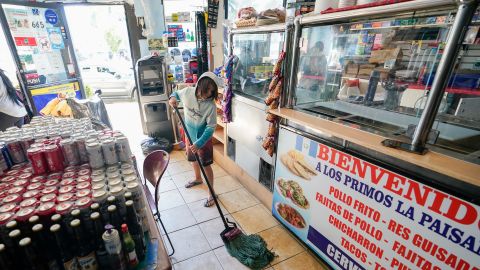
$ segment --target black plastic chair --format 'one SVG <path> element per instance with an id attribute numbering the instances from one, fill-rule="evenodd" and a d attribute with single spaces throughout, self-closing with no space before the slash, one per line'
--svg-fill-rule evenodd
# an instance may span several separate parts
<path id="1" fill-rule="evenodd" d="M 174 254 L 175 250 L 169 236 L 161 219 L 160 214 L 158 207 L 159 193 L 159 188 L 161 181 L 161 179 L 168 166 L 170 157 L 166 151 L 161 150 L 157 150 L 150 153 L 145 159 L 143 164 L 144 188 L 143 186 L 145 192 L 150 209 L 155 209 L 154 217 L 159 221 L 164 231 L 167 238 L 172 249 L 172 253 L 168 255 L 170 256 Z M 147 181 L 155 187 L 154 194 L 151 193 L 147 186 Z"/>

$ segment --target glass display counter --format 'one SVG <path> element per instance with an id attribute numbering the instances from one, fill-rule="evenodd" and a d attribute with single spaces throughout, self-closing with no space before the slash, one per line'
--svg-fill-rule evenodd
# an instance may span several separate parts
<path id="1" fill-rule="evenodd" d="M 294 72 L 295 76 L 293 106 L 297 109 L 387 137 L 393 137 L 407 139 L 412 135 L 425 107 L 431 86 L 437 70 L 456 11 L 455 6 L 410 12 L 400 12 L 394 16 L 382 16 L 345 20 L 328 24 L 306 25 L 301 30 L 297 61 Z M 430 141 L 434 148 L 466 160 L 472 155 L 476 155 L 480 149 L 480 72 L 478 56 L 480 56 L 479 21 L 477 10 L 458 57 L 455 68 L 444 94 L 436 121 L 433 127 L 435 131 Z"/>
<path id="2" fill-rule="evenodd" d="M 231 52 L 238 57 L 233 75 L 232 86 L 235 92 L 257 101 L 262 102 L 268 93 L 268 87 L 273 75 L 273 68 L 283 47 L 284 30 L 285 24 L 267 26 L 248 29 L 232 30 L 232 45 Z"/>

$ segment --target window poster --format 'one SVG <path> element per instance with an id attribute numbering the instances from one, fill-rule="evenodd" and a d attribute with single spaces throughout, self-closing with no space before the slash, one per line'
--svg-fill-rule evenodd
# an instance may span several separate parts
<path id="1" fill-rule="evenodd" d="M 398 269 L 405 270 L 412 269 L 435 270 L 451 269 L 462 270 L 480 270 L 480 206 L 464 200 L 368 161 L 357 155 L 353 155 L 336 148 L 311 139 L 281 127 L 279 136 L 272 210 L 273 215 L 329 264 L 334 269 L 373 269 L 377 270 Z"/>
<path id="2" fill-rule="evenodd" d="M 69 57 L 69 54 L 62 53 L 65 48 L 65 43 L 61 28 L 63 25 L 56 11 L 52 9 L 11 5 L 3 5 L 11 33 L 13 37 L 21 63 L 21 67 L 26 75 L 28 86 L 53 83 L 68 79 L 68 74 L 64 57 Z"/>
<path id="3" fill-rule="evenodd" d="M 49 38 L 51 46 L 51 48 L 57 50 L 64 49 L 65 46 L 64 45 L 62 34 L 60 28 L 56 27 L 54 28 L 47 28 Z"/>

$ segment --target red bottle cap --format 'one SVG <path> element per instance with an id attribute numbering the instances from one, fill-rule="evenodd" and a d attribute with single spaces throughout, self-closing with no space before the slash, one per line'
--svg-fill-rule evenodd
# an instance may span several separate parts
<path id="1" fill-rule="evenodd" d="M 19 175 L 18 176 L 19 179 L 23 179 L 28 180 L 32 178 L 33 174 L 31 173 L 23 173 Z"/>
<path id="2" fill-rule="evenodd" d="M 11 169 L 11 170 L 20 171 L 21 167 L 22 169 L 24 164 L 16 164 L 12 166 Z"/>
<path id="3" fill-rule="evenodd" d="M 17 178 L 15 176 L 9 175 L 8 176 L 8 172 L 7 171 L 7 176 L 6 176 L 2 178 L 1 182 L 6 183 L 10 183 L 14 182 Z"/>
<path id="4" fill-rule="evenodd" d="M 3 204 L 14 203 L 18 204 L 19 203 L 22 201 L 22 196 L 19 194 L 10 194 L 8 195 L 2 199 L 2 202 Z"/>
<path id="5" fill-rule="evenodd" d="M 20 207 L 24 208 L 25 207 L 36 207 L 38 204 L 38 200 L 35 198 L 30 198 L 23 200 L 20 204 L 19 203 Z"/>
<path id="6" fill-rule="evenodd" d="M 90 175 L 91 173 L 90 169 L 83 169 L 79 171 L 78 170 L 78 174 L 79 176 Z"/>
<path id="7" fill-rule="evenodd" d="M 22 170 L 23 173 L 31 173 L 33 176 L 33 168 L 29 166 L 30 167 L 27 167 L 23 169 Z"/>
<path id="8" fill-rule="evenodd" d="M 23 194 L 23 198 L 25 199 L 32 198 L 36 198 L 38 199 L 41 195 L 41 194 L 40 190 L 31 190 L 29 191 L 28 191 Z"/>
<path id="9" fill-rule="evenodd" d="M 57 205 L 56 204 L 55 211 L 56 213 L 62 215 L 70 213 L 70 212 L 72 209 L 74 204 L 71 202 L 63 202 Z"/>
<path id="10" fill-rule="evenodd" d="M 87 189 L 91 189 L 91 183 L 89 182 L 80 182 L 82 183 L 78 183 L 76 187 L 78 189 L 76 190 Z"/>
<path id="11" fill-rule="evenodd" d="M 89 208 L 90 206 L 93 202 L 91 198 L 87 197 L 82 197 L 75 202 L 75 206 L 81 209 Z"/>
<path id="12" fill-rule="evenodd" d="M 43 184 L 41 183 L 35 183 L 31 184 L 27 186 L 27 190 L 39 190 L 43 189 Z"/>
<path id="13" fill-rule="evenodd" d="M 122 224 L 121 227 L 122 232 L 126 233 L 128 231 L 128 227 L 127 224 Z"/>
<path id="14" fill-rule="evenodd" d="M 36 182 L 42 183 L 46 182 L 46 178 L 47 180 L 46 176 L 42 175 L 39 175 L 34 177 L 29 181 L 32 183 L 38 183 Z"/>
<path id="15" fill-rule="evenodd" d="M 0 209 L 0 213 L 10 212 L 12 213 L 16 213 L 18 211 L 19 207 L 14 203 L 9 203 L 11 204 L 6 204 L 1 206 Z"/>
<path id="16" fill-rule="evenodd" d="M 11 170 L 6 172 L 6 175 L 9 176 L 16 176 L 20 174 L 21 172 L 21 171 L 17 169 L 13 169 L 13 166 Z"/>
<path id="17" fill-rule="evenodd" d="M 41 193 L 45 195 L 46 194 L 51 194 L 49 193 L 56 194 L 57 194 L 57 188 L 55 186 L 52 186 L 48 187 L 44 187 L 41 192 Z"/>
<path id="18" fill-rule="evenodd" d="M 21 208 L 16 214 L 16 215 L 15 219 L 19 222 L 24 222 L 28 221 L 29 218 L 35 214 L 35 208 L 33 207 L 29 207 L 25 208 Z"/>
<path id="19" fill-rule="evenodd" d="M 21 179 L 17 180 L 13 182 L 13 186 L 22 186 L 22 187 L 27 185 L 28 181 L 29 180 L 24 179 Z"/>
<path id="20" fill-rule="evenodd" d="M 79 183 L 84 182 L 91 182 L 91 177 L 88 175 L 82 175 L 84 176 L 80 176 L 77 178 L 77 182 Z"/>
<path id="21" fill-rule="evenodd" d="M 66 172 L 62 175 L 62 179 L 75 178 L 76 178 L 77 174 L 74 172 Z"/>
<path id="22" fill-rule="evenodd" d="M 62 173 L 53 173 L 49 175 L 48 178 L 49 180 L 52 179 L 60 180 L 62 177 Z"/>
<path id="23" fill-rule="evenodd" d="M 10 188 L 8 191 L 8 194 L 23 194 L 25 191 L 25 187 L 12 187 L 14 188 Z"/>
<path id="24" fill-rule="evenodd" d="M 89 189 L 80 189 L 82 190 L 77 190 L 76 195 L 77 198 L 86 197 L 91 197 L 91 190 Z"/>
<path id="25" fill-rule="evenodd" d="M 54 202 L 47 202 L 39 205 L 37 209 L 37 214 L 40 216 L 47 216 L 52 215 L 55 213 L 56 207 L 55 209 L 56 205 Z"/>
<path id="26" fill-rule="evenodd" d="M 72 178 L 64 178 L 60 183 L 61 186 L 66 186 L 73 185 L 75 184 L 75 180 Z"/>
<path id="27" fill-rule="evenodd" d="M 57 186 L 59 184 L 59 180 L 57 179 L 51 179 L 49 180 L 45 183 L 45 185 L 46 187 L 51 186 Z"/>
<path id="28" fill-rule="evenodd" d="M 40 198 L 40 202 L 44 203 L 49 202 L 55 202 L 57 197 L 55 194 L 51 193 L 49 194 L 44 195 Z"/>
<path id="29" fill-rule="evenodd" d="M 58 192 L 60 193 L 58 194 L 70 193 L 75 192 L 75 186 L 71 185 L 67 185 L 69 186 L 61 186 Z"/>
<path id="30" fill-rule="evenodd" d="M 14 214 L 9 212 L 3 212 L 5 213 L 0 213 L 0 226 L 2 226 L 6 224 L 10 221 L 14 219 Z"/>
<path id="31" fill-rule="evenodd" d="M 69 166 L 65 168 L 64 171 L 67 172 L 76 172 L 78 170 L 76 166 Z"/>
<path id="32" fill-rule="evenodd" d="M 75 194 L 71 193 L 64 193 L 66 194 L 61 194 L 57 196 L 57 200 L 60 204 L 61 202 L 74 201 L 75 199 Z"/>
<path id="33" fill-rule="evenodd" d="M 0 191 L 3 191 L 9 189 L 11 185 L 8 183 L 1 182 L 0 185 Z"/>

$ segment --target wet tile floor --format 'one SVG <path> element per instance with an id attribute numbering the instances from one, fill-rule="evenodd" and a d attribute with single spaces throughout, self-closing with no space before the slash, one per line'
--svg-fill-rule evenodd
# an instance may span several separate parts
<path id="1" fill-rule="evenodd" d="M 227 270 L 248 269 L 228 254 L 219 235 L 223 228 L 223 224 L 215 207 L 206 208 L 203 205 L 208 194 L 206 185 L 204 184 L 187 189 L 183 186 L 195 177 L 182 151 L 175 151 L 171 153 L 169 168 L 163 177 L 160 186 L 161 190 L 159 204 L 162 219 L 175 247 L 175 253 L 171 258 L 175 270 L 208 269 L 222 269 Z M 215 181 L 214 187 L 219 196 L 221 206 L 228 219 L 237 223 L 246 234 L 259 233 L 267 243 L 269 247 L 278 255 L 266 269 L 271 270 L 287 269 L 291 270 L 302 269 L 326 269 L 310 252 L 272 217 L 270 209 L 266 208 L 263 204 L 243 187 L 235 178 L 229 175 L 219 166 L 214 163 Z M 165 244 L 170 251 L 167 240 L 164 235 Z"/>
<path id="2" fill-rule="evenodd" d="M 238 270 L 248 269 L 228 254 L 219 235 L 223 229 L 223 225 L 215 207 L 205 208 L 203 205 L 208 194 L 205 184 L 188 189 L 184 187 L 187 182 L 193 179 L 194 175 L 192 169 L 183 152 L 175 151 L 170 154 L 170 164 L 161 181 L 159 206 L 163 222 L 175 248 L 175 253 L 171 258 L 174 270 Z M 236 222 L 246 234 L 259 233 L 271 248 L 278 255 L 266 269 L 271 270 L 305 270 L 326 269 L 310 251 L 276 221 L 271 215 L 271 211 L 262 204 L 235 179 L 219 166 L 214 164 L 215 189 L 219 196 L 222 209 L 229 220 Z M 141 170 L 144 158 L 140 146 L 140 141 L 146 137 L 142 134 L 137 102 L 121 102 L 106 105 L 114 129 L 122 131 L 129 139 L 134 154 Z M 164 235 L 164 243 L 169 250 L 170 248 Z M 166 233 L 161 229 L 162 235 Z"/>

